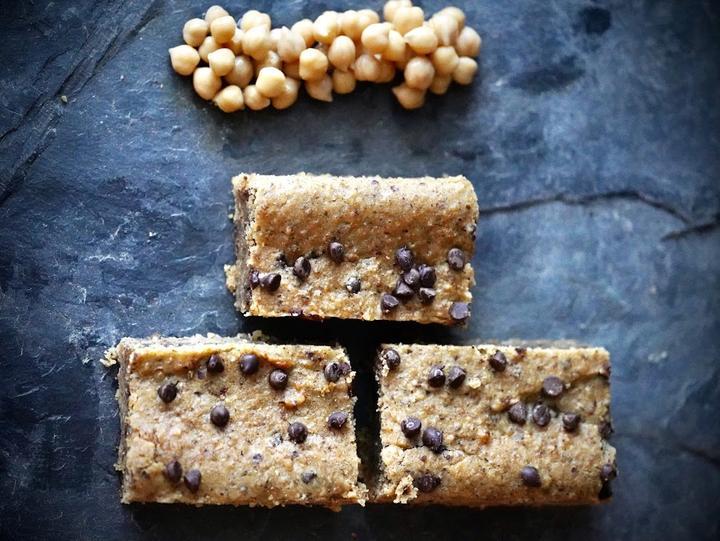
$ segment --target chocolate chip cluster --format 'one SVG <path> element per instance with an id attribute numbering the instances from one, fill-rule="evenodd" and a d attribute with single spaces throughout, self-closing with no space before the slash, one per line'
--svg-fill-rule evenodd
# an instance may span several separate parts
<path id="1" fill-rule="evenodd" d="M 270 15 L 249 9 L 237 22 L 222 6 L 210 6 L 203 18 L 190 19 L 183 27 L 183 44 L 169 49 L 172 67 L 180 75 L 193 77 L 193 86 L 199 97 L 212 101 L 224 112 L 233 112 L 246 108 L 260 110 L 272 106 L 277 109 L 286 109 L 296 102 L 301 82 L 309 96 L 320 101 L 331 102 L 334 94 L 350 94 L 359 82 L 392 83 L 401 71 L 404 81 L 391 90 L 405 109 L 416 109 L 424 104 L 427 91 L 439 95 L 445 94 L 452 83 L 469 85 L 479 68 L 475 58 L 481 48 L 481 38 L 475 30 L 467 26 L 464 12 L 456 7 L 446 7 L 425 20 L 425 12 L 409 0 L 390 0 L 383 7 L 383 23 L 373 9 L 348 10 L 344 12 L 326 11 L 314 20 L 302 19 L 290 27 L 272 28 Z"/>

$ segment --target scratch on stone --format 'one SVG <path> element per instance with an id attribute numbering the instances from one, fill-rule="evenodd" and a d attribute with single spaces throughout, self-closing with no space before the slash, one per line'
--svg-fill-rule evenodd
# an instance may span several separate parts
<path id="1" fill-rule="evenodd" d="M 720 457 L 713 455 L 705 450 L 696 448 L 682 442 L 671 439 L 664 435 L 660 437 L 656 435 L 642 432 L 630 432 L 624 431 L 615 433 L 614 438 L 623 438 L 643 440 L 650 442 L 655 446 L 676 448 L 682 452 L 689 454 L 706 462 L 711 464 L 720 469 Z"/>
<path id="2" fill-rule="evenodd" d="M 694 234 L 703 234 L 711 232 L 718 228 L 720 225 L 720 213 L 717 213 L 713 219 L 709 221 L 692 225 L 688 227 L 670 232 L 662 237 L 661 241 L 676 240 L 681 239 Z"/>
<path id="3" fill-rule="evenodd" d="M 35 393 L 41 390 L 42 389 L 38 386 L 39 387 L 34 387 L 22 393 L 18 394 L 13 397 L 13 399 L 15 399 L 27 396 Z"/>

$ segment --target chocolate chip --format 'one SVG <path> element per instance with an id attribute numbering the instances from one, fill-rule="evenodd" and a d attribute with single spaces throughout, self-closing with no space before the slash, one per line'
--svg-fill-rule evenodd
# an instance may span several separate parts
<path id="1" fill-rule="evenodd" d="M 613 464 L 607 463 L 601 467 L 600 474 L 600 478 L 603 482 L 607 482 L 611 480 L 616 478 L 617 472 Z"/>
<path id="2" fill-rule="evenodd" d="M 599 426 L 599 432 L 602 438 L 609 439 L 614 431 L 612 423 L 608 421 L 603 421 Z"/>
<path id="3" fill-rule="evenodd" d="M 337 430 L 341 429 L 344 426 L 348 419 L 348 414 L 344 412 L 334 412 L 329 416 L 327 421 L 329 428 Z"/>
<path id="4" fill-rule="evenodd" d="M 258 356 L 252 353 L 248 353 L 242 355 L 240 359 L 239 367 L 241 372 L 245 375 L 251 375 L 256 373 L 259 369 L 260 364 Z"/>
<path id="5" fill-rule="evenodd" d="M 492 369 L 497 372 L 502 372 L 506 370 L 507 364 L 507 359 L 505 355 L 501 351 L 497 350 L 493 355 L 488 358 L 488 361 Z"/>
<path id="6" fill-rule="evenodd" d="M 401 360 L 399 353 L 395 350 L 391 348 L 386 348 L 381 351 L 379 357 L 384 362 L 388 369 L 393 370 L 397 369 L 399 367 Z"/>
<path id="7" fill-rule="evenodd" d="M 421 420 L 415 417 L 408 417 L 400 422 L 400 426 L 403 433 L 407 438 L 413 438 L 417 436 L 420 432 L 422 425 Z"/>
<path id="8" fill-rule="evenodd" d="M 611 486 L 609 482 L 606 482 L 602 484 L 601 489 L 598 495 L 598 499 L 600 500 L 604 500 L 608 499 L 612 497 L 612 491 Z"/>
<path id="9" fill-rule="evenodd" d="M 207 361 L 207 371 L 210 373 L 222 373 L 224 370 L 224 364 L 221 357 L 217 354 L 213 354 Z"/>
<path id="10" fill-rule="evenodd" d="M 544 427 L 548 425 L 551 419 L 550 409 L 545 405 L 540 402 L 533 407 L 532 412 L 532 418 L 536 425 L 540 427 Z"/>
<path id="11" fill-rule="evenodd" d="M 413 297 L 415 291 L 409 286 L 401 279 L 399 278 L 393 291 L 393 295 L 398 298 L 403 300 L 407 300 Z"/>
<path id="12" fill-rule="evenodd" d="M 361 289 L 361 282 L 359 278 L 353 276 L 348 279 L 345 285 L 346 290 L 352 294 L 358 293 Z"/>
<path id="13" fill-rule="evenodd" d="M 535 467 L 531 466 L 526 466 L 521 469 L 520 475 L 524 486 L 536 488 L 541 486 L 542 484 L 539 472 Z"/>
<path id="14" fill-rule="evenodd" d="M 523 357 L 525 356 L 527 352 L 527 348 L 523 347 L 516 347 L 515 350 L 518 356 L 519 357 Z"/>
<path id="15" fill-rule="evenodd" d="M 443 432 L 433 427 L 429 427 L 424 430 L 422 434 L 422 441 L 425 446 L 435 453 L 440 453 L 443 449 Z"/>
<path id="16" fill-rule="evenodd" d="M 273 369 L 268 376 L 268 380 L 271 387 L 276 390 L 282 390 L 286 388 L 288 383 L 288 377 L 287 373 L 280 369 Z"/>
<path id="17" fill-rule="evenodd" d="M 418 292 L 418 296 L 420 300 L 423 304 L 429 304 L 433 302 L 436 296 L 436 291 L 431 288 L 421 287 Z"/>
<path id="18" fill-rule="evenodd" d="M 222 404 L 218 404 L 211 409 L 210 415 L 210 419 L 213 424 L 219 427 L 223 427 L 226 426 L 229 420 L 230 414 L 226 407 Z"/>
<path id="19" fill-rule="evenodd" d="M 381 298 L 381 308 L 384 313 L 388 313 L 394 310 L 399 306 L 399 302 L 397 298 L 390 294 L 383 294 Z"/>
<path id="20" fill-rule="evenodd" d="M 404 273 L 402 277 L 403 280 L 406 285 L 413 289 L 417 289 L 420 285 L 420 275 L 418 269 L 412 268 Z"/>
<path id="21" fill-rule="evenodd" d="M 569 412 L 562 415 L 562 421 L 564 430 L 568 432 L 574 432 L 578 427 L 581 421 L 581 416 L 578 414 Z"/>
<path id="22" fill-rule="evenodd" d="M 308 433 L 307 427 L 302 423 L 298 422 L 294 422 L 289 425 L 288 430 L 288 435 L 290 440 L 297 443 L 302 443 L 306 441 Z"/>
<path id="23" fill-rule="evenodd" d="M 436 388 L 444 386 L 445 381 L 445 376 L 444 372 L 443 367 L 437 365 L 433 365 L 430 369 L 427 380 L 429 385 Z"/>
<path id="24" fill-rule="evenodd" d="M 192 469 L 185 474 L 184 479 L 185 486 L 192 492 L 194 493 L 198 491 L 200 486 L 201 480 L 201 472 L 196 469 Z"/>
<path id="25" fill-rule="evenodd" d="M 340 378 L 340 377 L 349 373 L 349 363 L 343 363 L 331 362 L 326 365 L 324 369 L 324 374 L 327 381 L 332 382 L 337 382 Z M 343 366 L 343 365 L 347 365 L 347 369 Z"/>
<path id="26" fill-rule="evenodd" d="M 436 273 L 434 268 L 428 265 L 422 264 L 418 267 L 420 285 L 427 288 L 431 288 L 435 285 L 436 279 Z"/>
<path id="27" fill-rule="evenodd" d="M 554 376 L 550 376 L 543 380 L 542 389 L 542 393 L 546 396 L 552 398 L 556 398 L 560 396 L 564 390 L 564 385 L 563 381 L 559 378 Z"/>
<path id="28" fill-rule="evenodd" d="M 196 370 L 196 375 L 197 379 L 203 380 L 206 378 L 207 374 L 207 367 L 205 366 L 201 366 Z"/>
<path id="29" fill-rule="evenodd" d="M 311 272 L 311 265 L 310 261 L 306 257 L 300 256 L 295 261 L 293 267 L 293 274 L 301 280 L 307 279 Z"/>
<path id="30" fill-rule="evenodd" d="M 275 291 L 279 288 L 281 281 L 281 275 L 277 273 L 266 273 L 261 276 L 260 281 L 260 286 L 264 289 L 271 292 Z"/>
<path id="31" fill-rule="evenodd" d="M 470 315 L 468 303 L 462 302 L 453 302 L 449 309 L 449 314 L 452 319 L 457 322 L 464 322 Z"/>
<path id="32" fill-rule="evenodd" d="M 412 251 L 406 247 L 402 247 L 396 251 L 395 256 L 396 262 L 400 268 L 404 271 L 408 271 L 412 268 L 414 261 L 414 257 Z"/>
<path id="33" fill-rule="evenodd" d="M 421 492 L 428 493 L 433 491 L 441 485 L 441 478 L 435 475 L 429 474 L 424 474 L 413 481 L 414 486 Z"/>
<path id="34" fill-rule="evenodd" d="M 464 369 L 458 366 L 452 366 L 448 372 L 448 386 L 451 388 L 456 389 L 460 387 L 464 382 L 466 378 L 466 373 Z"/>
<path id="35" fill-rule="evenodd" d="M 178 483 L 182 477 L 182 468 L 180 463 L 176 460 L 172 460 L 171 462 L 167 463 L 164 470 L 164 474 L 168 481 L 174 484 Z"/>
<path id="36" fill-rule="evenodd" d="M 328 248 L 328 254 L 331 260 L 336 263 L 340 263 L 344 260 L 345 250 L 344 246 L 340 243 L 334 241 L 329 243 Z"/>
<path id="37" fill-rule="evenodd" d="M 317 476 L 317 474 L 313 471 L 306 471 L 308 472 L 303 472 L 301 475 L 301 479 L 303 483 L 307 484 L 314 480 Z"/>
<path id="38" fill-rule="evenodd" d="M 461 249 L 457 248 L 453 248 L 448 251 L 447 257 L 447 261 L 451 269 L 457 271 L 461 271 L 464 267 L 466 263 L 466 257 L 464 253 Z"/>
<path id="39" fill-rule="evenodd" d="M 165 403 L 170 403 L 176 398 L 177 394 L 177 387 L 175 383 L 171 382 L 167 382 L 158 387 L 157 393 L 160 399 Z"/>
<path id="40" fill-rule="evenodd" d="M 259 464 L 263 459 L 263 455 L 260 453 L 256 453 L 252 455 L 252 462 L 256 464 Z"/>
<path id="41" fill-rule="evenodd" d="M 249 279 L 250 287 L 253 289 L 259 286 L 260 284 L 260 279 L 259 272 L 256 270 L 252 270 L 249 275 Z"/>
<path id="42" fill-rule="evenodd" d="M 528 412 L 527 406 L 522 402 L 517 402 L 511 406 L 508 411 L 508 417 L 510 421 L 516 424 L 525 425 Z"/>

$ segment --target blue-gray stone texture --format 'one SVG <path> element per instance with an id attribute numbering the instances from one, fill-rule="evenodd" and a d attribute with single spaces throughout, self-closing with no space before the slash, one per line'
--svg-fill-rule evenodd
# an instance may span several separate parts
<path id="1" fill-rule="evenodd" d="M 0 10 L 0 472 L 0 539 L 353 539 L 597 539 L 718 539 L 720 535 L 720 228 L 720 9 L 712 1 L 457 1 L 484 39 L 477 82 L 430 99 L 422 110 L 407 113 L 395 103 L 389 85 L 365 85 L 327 105 L 303 96 L 291 110 L 224 114 L 194 95 L 190 80 L 172 73 L 166 49 L 180 43 L 182 23 L 208 7 L 192 1 L 0 1 Z M 511 509 L 409 508 L 398 506 L 349 507 L 338 513 L 314 508 L 248 509 L 119 504 L 119 476 L 113 468 L 119 436 L 115 373 L 96 362 L 121 336 L 172 335 L 212 332 L 226 335 L 258 329 L 294 341 L 340 340 L 359 368 L 357 414 L 363 426 L 373 426 L 373 381 L 367 367 L 381 340 L 454 342 L 485 338 L 572 338 L 609 348 L 613 359 L 613 408 L 620 474 L 611 504 L 594 508 Z M 246 320 L 238 315 L 224 286 L 223 265 L 233 260 L 230 177 L 239 172 L 290 173 L 298 171 L 412 176 L 462 173 L 474 181 L 482 209 L 478 229 L 473 318 L 466 330 L 394 324 Z M 328 10 L 364 7 L 355 0 L 231 2 L 225 6 L 237 16 L 250 7 L 269 12 L 278 26 Z M 443 7 L 444 0 L 420 2 L 428 13 Z"/>

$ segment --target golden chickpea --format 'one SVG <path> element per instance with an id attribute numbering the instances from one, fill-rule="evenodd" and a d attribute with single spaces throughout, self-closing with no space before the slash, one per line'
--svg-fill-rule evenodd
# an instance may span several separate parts
<path id="1" fill-rule="evenodd" d="M 425 57 L 413 57 L 407 64 L 404 70 L 405 82 L 409 87 L 421 90 L 426 90 L 431 84 L 435 74 L 435 70 L 430 60 Z"/>
<path id="2" fill-rule="evenodd" d="M 235 56 L 231 50 L 227 48 L 222 48 L 213 52 L 208 55 L 208 62 L 211 68 L 217 75 L 222 76 L 226 75 L 232 71 L 234 66 Z"/>
<path id="3" fill-rule="evenodd" d="M 382 54 L 387 47 L 389 42 L 389 32 L 391 28 L 389 23 L 374 23 L 366 27 L 361 36 L 361 41 L 366 51 L 371 54 Z"/>
<path id="4" fill-rule="evenodd" d="M 244 33 L 240 28 L 236 28 L 233 36 L 229 42 L 224 45 L 231 49 L 236 56 L 243 54 L 243 45 Z"/>
<path id="5" fill-rule="evenodd" d="M 410 60 L 415 56 L 413 52 L 410 47 L 406 47 L 404 56 L 400 59 L 395 61 L 396 67 L 397 69 L 404 70 Z"/>
<path id="6" fill-rule="evenodd" d="M 314 44 L 313 22 L 309 19 L 303 19 L 298 21 L 292 25 L 291 30 L 292 31 L 301 35 L 305 41 L 306 47 L 310 47 Z"/>
<path id="7" fill-rule="evenodd" d="M 424 11 L 419 7 L 413 6 L 411 7 L 401 7 L 396 10 L 395 15 L 393 19 L 393 23 L 397 31 L 404 35 L 414 28 L 422 26 L 424 21 Z"/>
<path id="8" fill-rule="evenodd" d="M 358 81 L 364 81 L 377 82 L 381 74 L 382 69 L 379 61 L 372 55 L 367 53 L 363 53 L 355 60 L 354 71 L 355 76 Z"/>
<path id="9" fill-rule="evenodd" d="M 215 96 L 222 86 L 221 78 L 209 67 L 201 67 L 196 69 L 193 75 L 193 86 L 197 94 L 203 99 L 210 100 Z"/>
<path id="10" fill-rule="evenodd" d="M 264 109 L 270 105 L 270 99 L 261 94 L 255 85 L 249 85 L 243 89 L 243 97 L 245 105 L 250 109 L 255 111 Z"/>
<path id="11" fill-rule="evenodd" d="M 390 61 L 400 61 L 405 58 L 406 46 L 405 40 L 400 33 L 393 29 L 388 33 L 388 45 L 383 53 L 383 58 Z"/>
<path id="12" fill-rule="evenodd" d="M 286 75 L 280 70 L 274 67 L 263 67 L 259 73 L 255 85 L 260 93 L 267 97 L 272 98 L 279 96 L 283 92 Z"/>
<path id="13" fill-rule="evenodd" d="M 406 109 L 416 109 L 422 107 L 425 101 L 425 91 L 411 88 L 404 83 L 393 88 L 392 91 L 395 96 L 402 107 Z"/>
<path id="14" fill-rule="evenodd" d="M 244 30 L 243 45 L 243 49 L 245 54 L 250 56 L 256 60 L 261 60 L 265 58 L 267 54 L 271 49 L 271 43 L 269 30 L 263 26 L 254 26 L 248 30 Z"/>
<path id="15" fill-rule="evenodd" d="M 229 13 L 222 7 L 217 5 L 213 5 L 206 11 L 205 18 L 206 23 L 209 25 L 217 18 L 229 15 Z"/>
<path id="16" fill-rule="evenodd" d="M 200 46 L 207 35 L 208 34 L 209 26 L 205 20 L 197 18 L 193 18 L 186 22 L 183 28 L 183 38 L 186 44 L 196 48 Z"/>
<path id="17" fill-rule="evenodd" d="M 282 66 L 282 62 L 279 56 L 276 52 L 271 50 L 267 54 L 265 58 L 260 61 L 255 61 L 255 76 L 257 77 L 262 69 L 266 67 L 273 67 L 279 70 Z"/>
<path id="18" fill-rule="evenodd" d="M 316 40 L 321 43 L 330 44 L 339 33 L 340 29 L 339 17 L 336 12 L 326 11 L 315 20 L 313 24 L 313 35 Z"/>
<path id="19" fill-rule="evenodd" d="M 287 77 L 300 80 L 299 62 L 290 63 L 284 64 L 282 68 Z"/>
<path id="20" fill-rule="evenodd" d="M 377 12 L 371 9 L 362 9 L 358 11 L 358 15 L 360 20 L 360 26 L 363 30 L 371 24 L 375 24 L 380 22 L 380 18 Z"/>
<path id="21" fill-rule="evenodd" d="M 252 28 L 259 27 L 257 26 L 264 27 L 269 32 L 271 28 L 271 19 L 268 14 L 260 12 L 257 10 L 250 10 L 245 12 L 240 22 L 241 29 L 246 32 Z"/>
<path id="22" fill-rule="evenodd" d="M 431 53 L 437 49 L 438 45 L 438 39 L 433 29 L 427 26 L 422 26 L 413 29 L 406 33 L 404 37 L 407 43 L 415 53 L 422 55 L 426 55 Z"/>
<path id="23" fill-rule="evenodd" d="M 221 109 L 224 112 L 229 113 L 244 109 L 244 102 L 242 89 L 235 85 L 231 85 L 224 88 L 216 94 L 213 100 L 217 107 Z"/>
<path id="24" fill-rule="evenodd" d="M 212 36 L 207 36 L 203 41 L 198 50 L 199 54 L 201 58 L 204 62 L 208 63 L 208 55 L 222 47 L 217 43 Z"/>
<path id="25" fill-rule="evenodd" d="M 328 50 L 328 58 L 334 67 L 341 70 L 346 71 L 355 59 L 356 55 L 356 48 L 354 42 L 350 37 L 341 35 L 336 38 L 330 46 Z"/>
<path id="26" fill-rule="evenodd" d="M 380 72 L 376 83 L 388 83 L 393 81 L 395 77 L 396 73 L 396 69 L 394 63 L 384 60 L 380 60 Z"/>
<path id="27" fill-rule="evenodd" d="M 271 50 L 277 51 L 277 49 L 280 39 L 282 32 L 282 28 L 275 28 L 270 30 L 270 34 Z"/>
<path id="28" fill-rule="evenodd" d="M 210 26 L 210 30 L 211 34 L 216 41 L 217 42 L 223 44 L 231 40 L 237 27 L 234 18 L 228 15 L 214 19 Z"/>
<path id="29" fill-rule="evenodd" d="M 359 41 L 363 29 L 361 26 L 361 19 L 359 13 L 355 10 L 347 10 L 340 15 L 340 32 L 354 41 Z"/>
<path id="30" fill-rule="evenodd" d="M 440 45 L 444 46 L 453 45 L 456 41 L 459 34 L 459 27 L 456 19 L 449 14 L 440 13 L 436 14 L 430 19 L 429 24 L 436 34 Z"/>
<path id="31" fill-rule="evenodd" d="M 444 14 L 448 15 L 452 17 L 457 21 L 459 30 L 462 30 L 465 25 L 466 17 L 463 11 L 456 7 L 452 6 L 448 6 L 437 13 L 440 14 Z"/>
<path id="32" fill-rule="evenodd" d="M 466 26 L 459 34 L 456 42 L 455 47 L 459 56 L 477 57 L 481 46 L 481 38 L 475 30 Z"/>
<path id="33" fill-rule="evenodd" d="M 191 75 L 200 61 L 200 56 L 196 49 L 188 45 L 180 45 L 169 49 L 169 52 L 172 66 L 175 72 L 181 75 Z"/>
<path id="34" fill-rule="evenodd" d="M 332 80 L 329 75 L 325 75 L 322 79 L 312 80 L 305 81 L 305 88 L 308 94 L 313 98 L 320 101 L 331 102 L 333 101 L 332 96 Z"/>
<path id="35" fill-rule="evenodd" d="M 462 85 L 469 85 L 472 81 L 478 69 L 478 65 L 476 61 L 469 57 L 460 57 L 457 65 L 451 76 L 455 82 Z"/>
<path id="36" fill-rule="evenodd" d="M 231 85 L 235 85 L 244 88 L 251 82 L 254 75 L 254 69 L 253 62 L 248 56 L 240 55 L 235 58 L 233 70 L 225 76 L 225 81 Z"/>
<path id="37" fill-rule="evenodd" d="M 271 100 L 274 108 L 280 110 L 285 109 L 293 105 L 297 101 L 300 84 L 298 80 L 290 78 L 286 78 L 281 94 Z"/>
<path id="38" fill-rule="evenodd" d="M 453 46 L 440 46 L 431 54 L 431 59 L 437 75 L 450 76 L 453 72 L 458 64 L 459 58 Z"/>
<path id="39" fill-rule="evenodd" d="M 301 53 L 306 47 L 305 41 L 302 35 L 296 32 L 292 31 L 286 27 L 282 27 L 279 40 L 277 46 L 277 51 L 283 62 L 290 63 L 297 61 Z"/>
<path id="40" fill-rule="evenodd" d="M 429 88 L 430 92 L 437 95 L 441 95 L 446 93 L 452 81 L 452 75 L 438 75 L 436 74 Z"/>
<path id="41" fill-rule="evenodd" d="M 317 80 L 323 78 L 327 72 L 329 63 L 326 55 L 320 50 L 314 48 L 304 49 L 299 58 L 299 73 L 302 80 Z"/>
<path id="42" fill-rule="evenodd" d="M 356 87 L 356 79 L 354 74 L 350 71 L 344 71 L 337 69 L 332 72 L 332 81 L 333 91 L 338 94 L 348 94 L 354 91 Z"/>
<path id="43" fill-rule="evenodd" d="M 391 22 L 393 21 L 396 12 L 398 8 L 403 7 L 412 7 L 412 0 L 390 0 L 385 3 L 383 10 L 383 15 L 385 20 Z"/>

